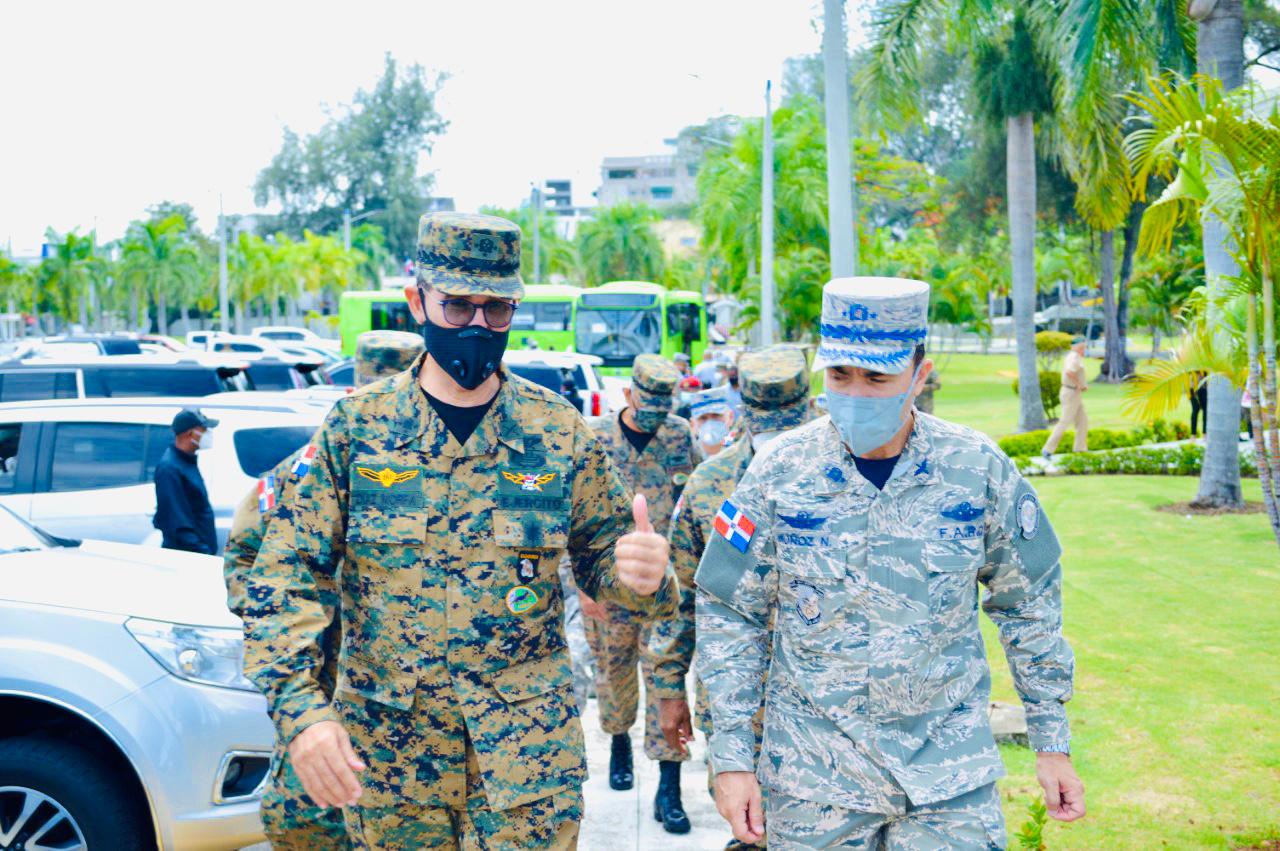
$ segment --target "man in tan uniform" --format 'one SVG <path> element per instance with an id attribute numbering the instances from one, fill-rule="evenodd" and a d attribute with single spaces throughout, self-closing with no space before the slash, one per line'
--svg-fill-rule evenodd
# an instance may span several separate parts
<path id="1" fill-rule="evenodd" d="M 1088 390 L 1084 359 L 1086 341 L 1084 337 L 1076 335 L 1073 339 L 1071 348 L 1064 361 L 1060 394 L 1061 412 L 1059 420 L 1042 450 L 1042 454 L 1046 459 L 1054 453 L 1067 429 L 1074 428 L 1073 452 L 1082 452 L 1088 449 L 1087 440 L 1088 420 L 1081 395 Z"/>

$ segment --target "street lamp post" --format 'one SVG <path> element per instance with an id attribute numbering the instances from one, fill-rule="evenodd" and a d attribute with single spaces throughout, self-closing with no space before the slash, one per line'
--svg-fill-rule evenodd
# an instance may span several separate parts
<path id="1" fill-rule="evenodd" d="M 220 326 L 223 333 L 230 334 L 230 319 L 228 273 L 228 255 L 226 226 L 221 194 L 219 204 L 218 230 L 219 244 L 219 294 Z"/>
<path id="2" fill-rule="evenodd" d="M 765 91 L 765 109 L 763 133 L 762 180 L 761 267 L 761 344 L 765 346 L 773 345 L 774 337 L 774 282 L 773 277 L 774 255 L 774 163 L 771 97 L 771 81 L 767 81 Z"/>
<path id="3" fill-rule="evenodd" d="M 376 209 L 352 216 L 350 210 L 345 208 L 343 216 L 343 225 L 344 249 L 348 251 L 351 249 L 351 228 L 352 224 L 383 212 L 383 209 Z"/>
<path id="4" fill-rule="evenodd" d="M 533 229 L 532 283 L 538 283 L 540 279 L 540 224 L 541 190 L 536 183 L 532 190 L 531 196 Z"/>
<path id="5" fill-rule="evenodd" d="M 849 97 L 844 16 L 844 0 L 824 0 L 823 56 L 825 77 L 825 108 L 828 170 L 830 263 L 832 277 L 847 277 L 856 274 L 856 257 L 853 218 L 853 183 L 850 160 Z"/>

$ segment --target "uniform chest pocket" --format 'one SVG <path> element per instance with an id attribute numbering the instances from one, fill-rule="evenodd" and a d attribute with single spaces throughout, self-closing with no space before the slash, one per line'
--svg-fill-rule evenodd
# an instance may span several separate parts
<path id="1" fill-rule="evenodd" d="M 841 548 L 820 545 L 810 541 L 785 542 L 781 533 L 776 541 L 778 560 L 778 623 L 796 649 L 809 654 L 826 654 L 844 644 L 843 627 L 850 601 L 847 586 L 847 552 Z"/>
<path id="2" fill-rule="evenodd" d="M 348 519 L 347 534 L 347 556 L 361 576 L 375 576 L 400 572 L 421 566 L 421 550 L 426 536 L 424 516 L 420 513 L 410 514 L 390 513 L 378 510 L 351 512 Z"/>
<path id="3" fill-rule="evenodd" d="M 522 547 L 540 549 L 562 550 L 568 547 L 569 522 L 569 512 L 499 510 L 495 509 L 492 514 L 494 543 L 502 547 Z"/>
<path id="4" fill-rule="evenodd" d="M 985 560 L 985 548 L 983 538 L 976 539 L 926 543 L 923 553 L 928 584 L 930 611 L 936 615 L 952 612 L 961 613 L 966 612 L 976 604 L 977 584 L 977 574 Z"/>

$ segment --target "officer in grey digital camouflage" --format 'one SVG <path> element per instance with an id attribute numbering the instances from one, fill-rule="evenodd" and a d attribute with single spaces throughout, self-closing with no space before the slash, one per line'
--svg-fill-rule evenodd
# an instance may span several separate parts
<path id="1" fill-rule="evenodd" d="M 500 359 L 523 286 L 519 276 L 519 228 L 504 219 L 440 212 L 421 218 L 416 282 L 404 291 L 413 316 L 422 324 L 426 351 L 410 370 L 367 386 L 339 401 L 296 464 L 292 490 L 276 510 L 245 582 L 245 672 L 259 687 L 307 796 L 319 807 L 343 806 L 347 834 L 356 848 L 576 848 L 586 765 L 563 627 L 557 564 L 568 549 L 580 588 L 630 611 L 669 617 L 679 600 L 665 539 L 652 530 L 642 497 L 633 502 L 581 415 L 563 398 L 503 370 Z M 325 582 L 339 589 L 340 646 L 332 698 L 323 689 L 324 636 L 334 620 L 319 592 Z"/>
<path id="2" fill-rule="evenodd" d="M 707 689 L 714 727 L 710 743 L 718 807 L 740 841 L 757 842 L 767 828 L 770 848 L 1002 849 L 1007 841 L 995 781 L 1005 773 L 988 721 L 990 677 L 978 624 L 979 582 L 987 588 L 982 607 L 996 625 L 1027 715 L 1029 736 L 1050 816 L 1067 821 L 1084 815 L 1083 787 L 1071 766 L 1065 703 L 1072 694 L 1073 657 L 1062 635 L 1060 546 L 1033 490 L 992 440 L 974 431 L 912 410 L 932 363 L 924 358 L 929 287 L 919 282 L 879 277 L 832 280 L 824 289 L 816 369 L 824 369 L 828 414 L 777 438 L 754 459 L 735 492 L 717 511 L 713 534 L 697 572 L 697 674 Z M 757 761 L 752 720 L 763 699 L 766 705 L 762 749 Z M 760 786 L 767 790 L 767 812 L 762 812 Z"/>
<path id="3" fill-rule="evenodd" d="M 308 799 L 282 745 L 277 743 L 270 780 L 262 795 L 261 814 L 265 834 L 274 848 L 289 851 L 321 851 L 351 848 L 340 809 L 317 807 Z M 301 448 L 261 477 L 237 508 L 224 554 L 224 570 L 230 610 L 239 616 L 246 607 L 245 575 L 256 559 L 268 522 L 292 491 L 292 469 L 305 448 Z M 358 387 L 409 369 L 423 350 L 422 336 L 396 331 L 369 331 L 358 336 L 355 363 L 356 380 Z M 340 635 L 334 613 L 339 607 L 339 590 L 332 577 L 315 577 L 316 593 L 331 623 L 321 639 L 323 666 L 317 678 L 323 692 L 331 698 L 336 678 Z"/>
<path id="4" fill-rule="evenodd" d="M 631 789 L 633 782 L 632 752 L 629 731 L 636 721 L 639 692 L 636 670 L 639 663 L 645 682 L 645 756 L 660 763 L 660 780 L 655 799 L 655 816 L 670 833 L 685 833 L 691 829 L 680 798 L 680 762 L 688 758 L 683 749 L 669 747 L 659 727 L 657 699 L 648 662 L 640 664 L 649 629 L 646 619 L 607 603 L 600 610 L 590 599 L 583 601 L 586 631 L 595 661 L 597 695 L 602 729 L 611 736 L 610 786 L 618 790 Z M 665 536 L 673 507 L 697 461 L 689 422 L 671 412 L 680 375 L 673 364 L 654 354 L 636 356 L 630 386 L 625 389 L 627 405 L 621 413 L 589 419 L 589 424 L 630 489 L 647 498 L 656 530 Z"/>
<path id="5" fill-rule="evenodd" d="M 787 431 L 804 423 L 809 418 L 808 365 L 802 352 L 794 347 L 778 346 L 742 355 L 738 363 L 744 413 L 742 434 L 730 447 L 696 467 L 674 511 L 668 537 L 682 597 L 676 619 L 654 623 L 647 650 L 659 703 L 660 724 L 670 746 L 680 747 L 693 737 L 685 682 L 695 651 L 695 611 L 694 574 L 708 541 L 715 533 L 713 524 L 718 508 L 729 498 L 757 451 Z M 702 683 L 695 679 L 697 728 L 709 735 L 712 729 L 710 712 Z M 761 710 L 754 721 L 758 739 Z M 736 839 L 728 847 L 745 848 Z"/>
<path id="6" fill-rule="evenodd" d="M 691 395 L 688 405 L 689 419 L 696 441 L 699 462 L 716 455 L 734 443 L 738 424 L 734 410 L 730 404 L 730 388 L 727 384 L 719 387 L 707 389 Z"/>

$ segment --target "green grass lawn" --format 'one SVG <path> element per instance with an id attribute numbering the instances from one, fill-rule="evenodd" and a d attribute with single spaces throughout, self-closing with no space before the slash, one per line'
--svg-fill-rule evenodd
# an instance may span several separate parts
<path id="1" fill-rule="evenodd" d="M 1044 836 L 1051 849 L 1229 848 L 1242 836 L 1253 842 L 1280 835 L 1280 555 L 1264 515 L 1190 517 L 1154 511 L 1156 505 L 1191 499 L 1197 486 L 1193 478 L 1093 476 L 1037 480 L 1036 485 L 1063 543 L 1065 632 L 1076 654 L 1076 695 L 1069 705 L 1075 764 L 1087 787 L 1088 816 L 1074 825 L 1049 824 Z M 1026 818 L 1026 804 L 1038 790 L 1030 751 L 1006 745 L 1003 753 L 1011 774 L 1001 784 L 1011 834 Z M 995 700 L 1017 700 L 993 628 L 983 620 L 991 656 Z M 1256 480 L 1244 484 L 1250 499 L 1260 499 Z"/>
<path id="2" fill-rule="evenodd" d="M 1018 373 L 1014 355 L 934 354 L 944 387 L 935 395 L 935 412 L 938 416 L 970 426 L 996 438 L 1015 432 L 1017 428 L 1018 400 L 1011 386 Z M 1123 416 L 1120 409 L 1124 388 L 1119 385 L 1091 383 L 1084 397 L 1091 428 L 1128 429 L 1138 425 Z M 1190 403 L 1185 403 L 1167 418 L 1190 422 Z M 1091 377 L 1097 373 L 1100 361 L 1089 358 L 1088 370 Z"/>

